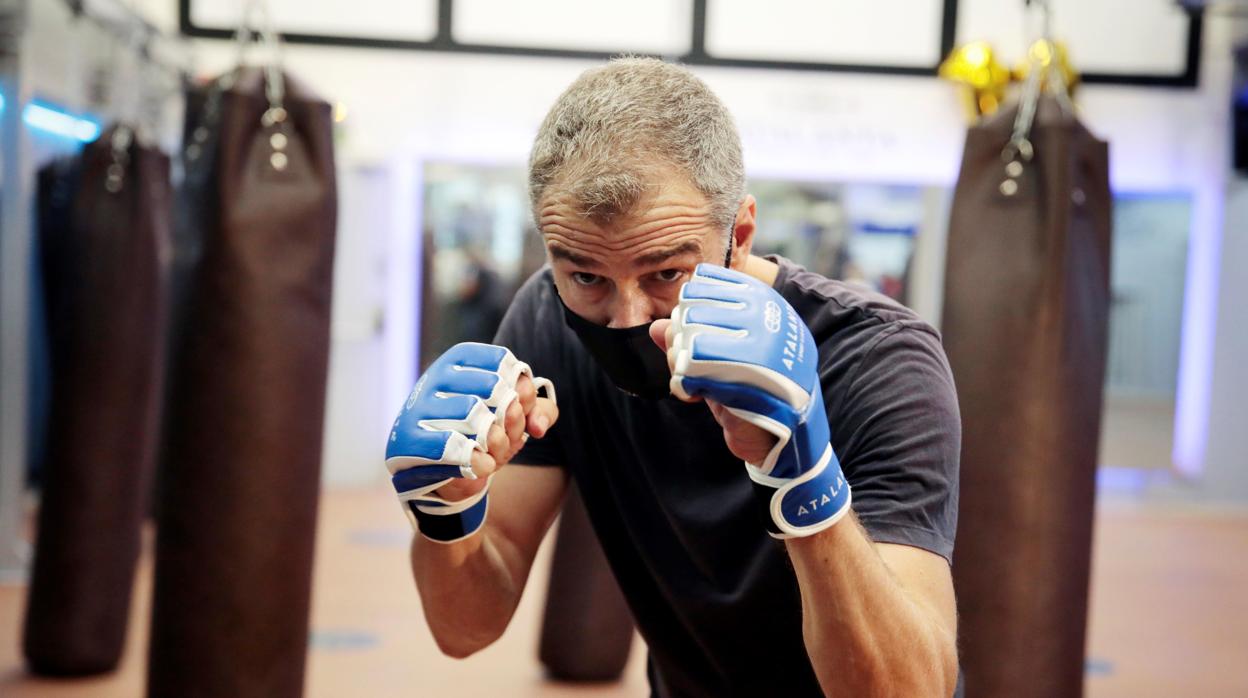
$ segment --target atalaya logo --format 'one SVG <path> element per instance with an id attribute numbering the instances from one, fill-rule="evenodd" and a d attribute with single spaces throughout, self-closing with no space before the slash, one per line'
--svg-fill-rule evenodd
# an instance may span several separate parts
<path id="1" fill-rule="evenodd" d="M 428 374 L 422 375 L 411 392 L 405 405 L 405 409 L 410 410 L 415 404 L 419 396 L 419 394 Z"/>
<path id="2" fill-rule="evenodd" d="M 773 334 L 779 332 L 781 321 L 781 311 L 778 305 L 773 301 L 767 301 L 764 311 L 764 321 L 766 329 Z"/>
<path id="3" fill-rule="evenodd" d="M 781 361 L 788 370 L 792 372 L 795 363 L 800 363 L 803 359 L 805 347 L 801 341 L 801 323 L 795 311 L 790 306 L 788 310 L 787 327 L 783 355 Z"/>
<path id="4" fill-rule="evenodd" d="M 816 492 L 817 496 L 813 497 L 809 501 L 799 505 L 797 512 L 799 517 L 808 515 L 818 510 L 819 508 L 839 500 L 840 493 L 845 483 L 842 476 L 838 475 L 834 483 L 831 484 L 821 492 Z"/>

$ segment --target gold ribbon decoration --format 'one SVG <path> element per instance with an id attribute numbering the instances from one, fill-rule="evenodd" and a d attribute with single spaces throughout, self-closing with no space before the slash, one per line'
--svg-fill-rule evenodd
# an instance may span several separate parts
<path id="1" fill-rule="evenodd" d="M 994 113 L 1002 104 L 1011 78 L 1010 71 L 997 60 L 992 46 L 984 41 L 976 41 L 955 48 L 939 68 L 939 76 L 960 85 L 969 120 L 974 123 L 981 117 Z"/>

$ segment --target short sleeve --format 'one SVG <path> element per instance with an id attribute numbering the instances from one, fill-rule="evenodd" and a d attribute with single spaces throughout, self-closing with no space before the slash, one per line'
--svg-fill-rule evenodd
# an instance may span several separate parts
<path id="1" fill-rule="evenodd" d="M 886 329 L 871 344 L 856 367 L 842 396 L 826 395 L 825 404 L 838 404 L 837 414 L 829 415 L 834 447 L 852 489 L 853 510 L 874 541 L 909 545 L 928 550 L 951 561 L 957 522 L 961 428 L 955 388 L 948 363 L 936 333 L 927 328 L 898 323 Z"/>
<path id="2" fill-rule="evenodd" d="M 506 313 L 494 338 L 494 344 L 509 348 L 517 358 L 529 364 L 536 376 L 550 378 L 558 391 L 561 381 L 558 343 L 562 335 L 563 322 L 561 316 L 553 311 L 560 309 L 556 300 L 552 309 L 553 287 L 548 270 L 542 268 L 522 285 Z M 558 421 L 542 439 L 531 438 L 512 460 L 511 464 L 541 466 L 564 466 L 567 461 L 559 438 L 560 426 Z"/>

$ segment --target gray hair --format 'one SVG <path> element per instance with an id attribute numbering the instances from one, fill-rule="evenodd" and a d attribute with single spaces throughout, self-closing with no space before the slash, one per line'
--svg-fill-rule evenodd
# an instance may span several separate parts
<path id="1" fill-rule="evenodd" d="M 630 212 L 652 181 L 655 171 L 675 167 L 708 199 L 712 220 L 726 235 L 731 229 L 745 188 L 740 139 L 731 115 L 707 85 L 686 68 L 650 58 L 625 57 L 584 72 L 557 100 L 539 128 L 529 160 L 530 201 L 536 218 L 538 204 L 549 189 L 568 195 L 582 215 L 602 223 Z"/>

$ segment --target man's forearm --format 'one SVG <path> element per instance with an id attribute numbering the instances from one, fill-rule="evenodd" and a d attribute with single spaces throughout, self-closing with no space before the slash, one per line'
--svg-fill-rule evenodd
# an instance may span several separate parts
<path id="1" fill-rule="evenodd" d="M 921 603 L 898 582 L 852 514 L 844 520 L 815 536 L 789 539 L 787 545 L 801 589 L 803 609 L 803 630 L 806 647 L 824 692 L 830 696 L 951 696 L 957 679 L 956 637 L 941 620 L 938 610 Z"/>
<path id="2" fill-rule="evenodd" d="M 447 655 L 458 658 L 465 657 L 489 645 L 500 636 L 512 617 L 523 589 L 525 575 L 518 551 L 487 524 L 478 534 L 452 544 L 440 544 L 415 535 L 411 550 L 412 567 L 427 622 L 441 650 Z"/>

